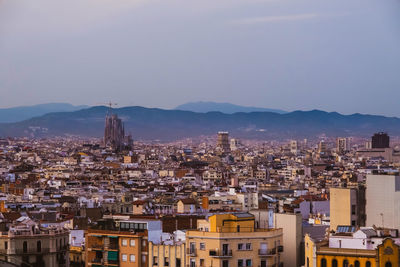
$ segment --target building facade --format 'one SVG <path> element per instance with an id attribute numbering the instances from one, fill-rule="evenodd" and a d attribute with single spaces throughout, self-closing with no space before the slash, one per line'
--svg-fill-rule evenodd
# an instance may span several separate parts
<path id="1" fill-rule="evenodd" d="M 186 246 L 185 242 L 179 242 L 172 244 L 154 244 L 153 242 L 149 242 L 149 267 L 183 267 L 187 266 L 186 263 Z"/>
<path id="2" fill-rule="evenodd" d="M 400 177 L 398 173 L 382 173 L 378 174 L 371 174 L 367 175 L 366 184 L 366 225 L 372 225 L 391 228 L 400 229 Z"/>
<path id="3" fill-rule="evenodd" d="M 135 267 L 148 267 L 147 243 L 147 230 L 142 228 L 142 231 L 130 231 L 127 229 L 121 229 L 118 222 L 107 221 L 107 223 L 102 223 L 98 229 L 91 229 L 87 230 L 85 238 L 85 251 L 86 267 L 91 266 L 95 267 L 106 266 Z"/>
<path id="4" fill-rule="evenodd" d="M 371 228 L 361 228 L 360 230 L 351 233 L 346 231 L 337 233 L 329 237 L 329 240 L 315 241 L 308 235 L 305 236 L 305 266 L 308 267 L 367 267 L 399 267 L 399 242 L 397 230 L 375 230 Z M 344 229 L 355 229 L 350 226 L 340 226 Z"/>
<path id="5" fill-rule="evenodd" d="M 19 221 L 10 226 L 9 230 L 5 232 L 1 232 L 0 239 L 0 259 L 12 263 L 22 266 L 31 266 L 50 267 L 52 266 L 65 267 L 69 266 L 69 247 L 68 242 L 69 234 L 69 230 L 59 227 L 55 227 L 43 228 L 38 224 L 28 218 L 21 217 Z"/>
<path id="6" fill-rule="evenodd" d="M 282 229 L 266 229 L 256 228 L 254 215 L 247 213 L 227 213 L 225 214 L 215 214 L 209 217 L 205 220 L 198 221 L 198 230 L 194 231 L 187 231 L 186 235 L 187 259 L 187 266 L 192 267 L 221 267 L 236 266 L 240 267 L 251 266 L 258 266 L 262 267 L 273 266 L 279 266 L 281 262 L 280 254 L 283 250 L 283 236 Z"/>
<path id="7" fill-rule="evenodd" d="M 360 187 L 358 188 L 330 188 L 330 226 L 331 230 L 336 230 L 337 226 L 340 225 L 365 226 L 365 187 Z"/>

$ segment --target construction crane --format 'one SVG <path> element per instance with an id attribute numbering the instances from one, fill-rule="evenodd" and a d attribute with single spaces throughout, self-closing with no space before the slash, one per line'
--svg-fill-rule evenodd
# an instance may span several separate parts
<path id="1" fill-rule="evenodd" d="M 110 101 L 107 103 L 96 103 L 96 105 L 105 105 L 109 107 L 109 113 L 111 116 L 113 106 L 117 106 L 119 104 L 115 103 L 114 103 Z"/>

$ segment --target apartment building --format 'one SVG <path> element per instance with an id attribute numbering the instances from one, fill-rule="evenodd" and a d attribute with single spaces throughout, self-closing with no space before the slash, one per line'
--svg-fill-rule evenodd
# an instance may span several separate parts
<path id="1" fill-rule="evenodd" d="M 381 227 L 400 229 L 400 177 L 398 171 L 394 172 L 384 172 L 367 175 L 366 184 L 366 225 L 375 225 Z"/>
<path id="2" fill-rule="evenodd" d="M 121 228 L 121 223 L 113 220 L 98 221 L 100 222 L 96 229 L 91 229 L 87 230 L 85 243 L 86 245 L 85 251 L 86 267 L 90 266 L 94 267 L 107 266 L 134 267 L 147 267 L 148 263 L 147 252 L 147 230 L 143 228 L 139 230 L 131 230 L 127 228 Z"/>
<path id="3" fill-rule="evenodd" d="M 207 219 L 198 221 L 198 230 L 194 231 L 187 231 L 186 236 L 187 257 L 186 261 L 189 267 L 209 267 L 216 266 L 220 267 L 236 266 L 240 267 L 251 266 L 258 266 L 263 267 L 280 265 L 280 254 L 283 250 L 282 241 L 283 236 L 282 229 L 261 229 L 255 227 L 255 218 L 253 214 L 243 213 L 227 213 L 210 215 Z"/>
<path id="4" fill-rule="evenodd" d="M 337 226 L 340 225 L 365 226 L 365 187 L 361 187 L 357 188 L 330 188 L 330 226 L 331 230 L 336 230 Z"/>
<path id="5" fill-rule="evenodd" d="M 61 227 L 54 227 L 43 228 L 37 223 L 28 218 L 23 216 L 18 219 L 9 227 L 8 231 L 0 232 L 0 260 L 24 266 L 52 266 L 65 267 L 69 266 L 69 247 L 68 243 L 69 231 Z"/>
<path id="6" fill-rule="evenodd" d="M 180 242 L 176 242 L 169 244 L 154 244 L 153 242 L 149 242 L 149 267 L 186 267 L 186 243 L 181 241 Z"/>

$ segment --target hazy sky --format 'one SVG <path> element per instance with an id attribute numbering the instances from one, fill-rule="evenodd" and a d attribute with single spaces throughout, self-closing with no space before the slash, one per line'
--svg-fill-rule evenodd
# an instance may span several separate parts
<path id="1" fill-rule="evenodd" d="M 112 100 L 120 105 L 139 105 L 153 107 L 171 108 L 184 102 L 206 100 L 289 110 L 304 109 L 320 109 L 345 113 L 369 113 L 400 116 L 400 0 L 109 0 L 0 0 L 0 107 L 53 102 L 94 105 Z"/>

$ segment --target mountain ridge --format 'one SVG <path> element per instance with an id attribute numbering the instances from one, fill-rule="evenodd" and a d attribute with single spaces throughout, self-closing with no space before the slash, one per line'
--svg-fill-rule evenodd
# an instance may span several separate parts
<path id="1" fill-rule="evenodd" d="M 195 137 L 214 134 L 219 131 L 229 131 L 231 135 L 240 138 L 265 140 L 265 139 L 309 138 L 322 134 L 329 136 L 369 136 L 378 131 L 385 131 L 390 134 L 400 136 L 400 119 L 395 117 L 388 117 L 377 115 L 365 115 L 359 114 L 345 115 L 335 112 L 327 112 L 318 110 L 306 111 L 296 111 L 284 114 L 269 112 L 258 112 L 226 114 L 221 112 L 198 113 L 189 111 L 171 110 L 134 106 L 114 109 L 111 111 L 122 118 L 127 133 L 131 133 L 136 140 L 152 140 L 171 141 L 189 137 Z M 74 135 L 86 137 L 102 137 L 104 126 L 104 119 L 110 108 L 103 106 L 97 106 L 71 112 L 59 112 L 47 114 L 16 123 L 0 123 L 0 136 L 4 137 L 11 136 L 19 137 L 24 136 L 36 138 Z"/>
<path id="2" fill-rule="evenodd" d="M 55 103 L 49 103 L 27 106 L 19 106 L 7 108 L 0 108 L 0 123 L 9 123 L 21 121 L 29 119 L 33 117 L 45 115 L 45 114 L 55 112 L 70 111 L 74 111 L 82 109 L 89 107 L 85 105 L 76 106 L 68 103 L 59 103 L 53 102 Z"/>
<path id="3" fill-rule="evenodd" d="M 227 114 L 232 114 L 240 112 L 273 112 L 281 114 L 287 113 L 288 112 L 279 109 L 275 109 L 255 107 L 238 105 L 233 104 L 225 102 L 224 103 L 208 101 L 198 101 L 196 102 L 189 102 L 178 106 L 174 109 L 176 110 L 191 111 L 201 113 L 205 113 L 218 111 Z"/>

